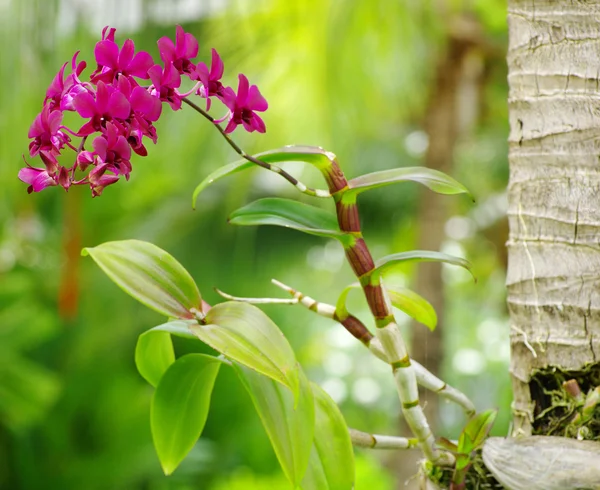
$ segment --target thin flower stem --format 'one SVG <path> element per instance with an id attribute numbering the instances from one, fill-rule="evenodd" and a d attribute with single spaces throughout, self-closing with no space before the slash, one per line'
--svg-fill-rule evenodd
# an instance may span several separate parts
<path id="1" fill-rule="evenodd" d="M 357 447 L 377 449 L 409 449 L 418 446 L 418 440 L 413 438 L 412 439 L 393 436 L 372 434 L 349 428 L 350 437 L 353 445 Z"/>
<path id="2" fill-rule="evenodd" d="M 206 111 L 186 97 L 180 99 L 189 106 L 199 113 L 213 124 L 233 149 L 237 153 L 243 158 L 265 169 L 280 175 L 300 191 L 305 194 L 315 197 L 331 197 L 330 191 L 322 189 L 316 189 L 308 187 L 280 167 L 267 163 L 248 154 L 238 146 L 232 138 L 228 135 L 220 124 Z"/>

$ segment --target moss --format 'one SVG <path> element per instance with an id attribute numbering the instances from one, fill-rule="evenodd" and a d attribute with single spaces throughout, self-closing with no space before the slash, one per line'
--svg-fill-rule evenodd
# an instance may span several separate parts
<path id="1" fill-rule="evenodd" d="M 466 490 L 500 490 L 504 488 L 493 476 L 484 465 L 480 452 L 478 452 L 466 476 Z M 425 471 L 428 478 L 442 489 L 449 489 L 453 472 L 453 468 L 442 468 L 431 465 L 428 468 L 426 463 Z"/>
<path id="2" fill-rule="evenodd" d="M 534 407 L 533 435 L 551 435 L 600 441 L 600 404 L 586 408 L 585 416 L 583 416 L 583 402 L 576 399 L 563 388 L 564 383 L 574 379 L 584 397 L 600 386 L 600 363 L 587 365 L 582 371 L 566 371 L 553 367 L 535 371 L 529 384 L 531 396 Z"/>

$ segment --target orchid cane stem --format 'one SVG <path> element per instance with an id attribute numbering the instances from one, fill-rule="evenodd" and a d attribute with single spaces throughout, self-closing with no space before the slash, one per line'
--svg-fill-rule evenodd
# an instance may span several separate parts
<path id="1" fill-rule="evenodd" d="M 452 454 L 437 447 L 432 433 L 419 401 L 416 375 L 400 331 L 392 313 L 387 294 L 379 278 L 372 280 L 371 275 L 375 268 L 374 261 L 362 235 L 358 210 L 356 203 L 356 195 L 349 187 L 348 183 L 335 158 L 330 162 L 329 168 L 321 169 L 328 183 L 329 191 L 309 188 L 281 168 L 273 166 L 246 153 L 234 142 L 220 125 L 216 123 L 214 118 L 197 105 L 184 97 L 183 101 L 212 123 L 235 151 L 245 159 L 261 167 L 279 174 L 298 189 L 301 193 L 317 197 L 333 197 L 335 201 L 338 224 L 341 231 L 349 234 L 353 239 L 351 243 L 345 246 L 345 252 L 349 263 L 360 282 L 377 326 L 376 335 L 391 366 L 403 412 L 406 421 L 418 441 L 418 445 L 427 459 L 437 465 L 452 465 L 456 459 Z"/>

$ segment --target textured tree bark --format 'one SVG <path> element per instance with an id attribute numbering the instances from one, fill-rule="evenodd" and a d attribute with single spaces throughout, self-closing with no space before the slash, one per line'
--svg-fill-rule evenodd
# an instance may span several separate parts
<path id="1" fill-rule="evenodd" d="M 515 431 L 530 434 L 539 406 L 531 382 L 537 371 L 557 368 L 569 372 L 581 372 L 600 361 L 600 5 L 600 1 L 554 0 L 508 0 L 509 41 L 508 62 L 509 66 L 510 170 L 509 197 L 509 261 L 507 277 L 508 300 L 511 322 L 511 371 L 514 393 Z"/>

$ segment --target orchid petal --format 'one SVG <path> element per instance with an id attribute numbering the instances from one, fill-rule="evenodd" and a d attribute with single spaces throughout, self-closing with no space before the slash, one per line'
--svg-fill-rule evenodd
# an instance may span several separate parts
<path id="1" fill-rule="evenodd" d="M 256 114 L 253 114 L 252 121 L 252 125 L 255 130 L 260 133 L 265 133 L 266 131 L 266 127 L 264 122 L 261 117 Z"/>
<path id="2" fill-rule="evenodd" d="M 103 136 L 97 136 L 92 142 L 92 146 L 95 152 L 99 157 L 103 161 L 105 161 L 107 156 L 107 150 L 109 146 L 107 139 Z"/>
<path id="3" fill-rule="evenodd" d="M 143 79 L 149 79 L 148 70 L 153 66 L 154 62 L 150 54 L 144 51 L 139 51 L 133 58 L 128 68 L 128 72 L 133 76 Z"/>
<path id="4" fill-rule="evenodd" d="M 132 92 L 130 100 L 132 108 L 134 112 L 141 112 L 149 121 L 157 121 L 162 111 L 162 105 L 159 99 L 149 94 L 148 91 L 141 87 L 136 87 Z"/>
<path id="5" fill-rule="evenodd" d="M 118 64 L 119 50 L 118 45 L 113 41 L 108 40 L 104 40 L 97 43 L 95 47 L 94 52 L 97 63 L 101 66 L 105 66 L 111 68 L 117 68 Z"/>
<path id="6" fill-rule="evenodd" d="M 160 90 L 162 77 L 162 67 L 157 64 L 148 69 L 148 74 L 153 85 L 157 91 Z"/>
<path id="7" fill-rule="evenodd" d="M 210 78 L 214 80 L 219 80 L 223 75 L 224 69 L 224 65 L 216 49 L 212 48 L 212 58 L 211 65 Z"/>
<path id="8" fill-rule="evenodd" d="M 238 124 L 235 122 L 233 118 L 228 122 L 228 123 L 224 131 L 226 134 L 233 132 L 236 128 Z"/>
<path id="9" fill-rule="evenodd" d="M 101 115 L 105 114 L 109 112 L 109 108 L 110 94 L 108 86 L 103 82 L 99 81 L 97 85 L 96 98 L 96 114 Z"/>
<path id="10" fill-rule="evenodd" d="M 88 118 L 93 117 L 96 113 L 96 102 L 93 96 L 88 92 L 86 91 L 82 93 L 77 95 L 73 100 L 73 105 L 80 116 L 84 118 Z"/>
<path id="11" fill-rule="evenodd" d="M 118 59 L 118 68 L 123 72 L 127 70 L 129 65 L 132 61 L 135 49 L 134 43 L 131 39 L 127 39 L 124 43 L 119 54 Z"/>
<path id="12" fill-rule="evenodd" d="M 108 108 L 108 112 L 114 117 L 120 119 L 127 119 L 130 115 L 131 111 L 131 107 L 129 102 L 125 96 L 120 92 L 117 91 L 112 94 L 109 101 Z"/>
<path id="13" fill-rule="evenodd" d="M 246 106 L 251 110 L 262 112 L 268 110 L 268 103 L 261 94 L 259 90 L 256 85 L 253 85 L 249 88 Z"/>
<path id="14" fill-rule="evenodd" d="M 64 70 L 68 63 L 64 63 L 60 70 L 54 78 L 47 90 L 46 95 L 47 98 L 52 98 L 56 96 L 60 96 L 64 87 Z"/>
<path id="15" fill-rule="evenodd" d="M 55 134 L 58 130 L 63 118 L 63 114 L 60 110 L 56 110 L 51 112 L 48 118 L 48 129 L 51 134 Z"/>
<path id="16" fill-rule="evenodd" d="M 244 74 L 239 74 L 239 82 L 237 96 L 237 104 L 240 106 L 245 106 L 248 95 L 249 83 L 247 78 Z"/>
<path id="17" fill-rule="evenodd" d="M 198 55 L 199 47 L 198 42 L 195 36 L 190 33 L 185 33 L 185 39 L 183 48 L 182 57 L 189 60 L 194 58 Z"/>
<path id="18" fill-rule="evenodd" d="M 163 61 L 165 63 L 173 62 L 175 59 L 175 46 L 172 40 L 166 36 L 159 39 L 157 43 L 159 51 L 160 57 Z"/>

